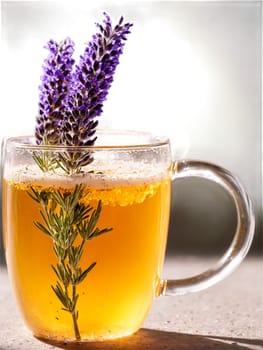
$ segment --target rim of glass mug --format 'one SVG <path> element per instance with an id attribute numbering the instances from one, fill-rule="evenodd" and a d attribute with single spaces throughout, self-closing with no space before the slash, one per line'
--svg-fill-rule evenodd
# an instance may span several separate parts
<path id="1" fill-rule="evenodd" d="M 85 150 L 89 149 L 93 150 L 108 149 L 118 149 L 149 148 L 165 146 L 170 145 L 170 139 L 166 136 L 160 135 L 156 135 L 149 132 L 129 130 L 107 129 L 98 129 L 96 133 L 97 138 L 96 140 L 96 144 L 88 146 L 84 145 L 49 145 L 37 144 L 33 135 L 16 136 L 8 137 L 3 138 L 3 143 L 10 142 L 17 148 L 22 148 L 26 147 L 33 150 L 37 149 L 48 150 L 60 150 L 66 148 L 79 151 L 80 150 Z M 104 137 L 104 141 L 106 135 L 106 143 L 105 140 L 102 144 L 102 134 Z"/>

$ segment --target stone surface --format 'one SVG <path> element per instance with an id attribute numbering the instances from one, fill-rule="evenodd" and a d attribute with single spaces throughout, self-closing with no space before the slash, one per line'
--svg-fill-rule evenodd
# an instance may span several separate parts
<path id="1" fill-rule="evenodd" d="M 60 343 L 55 344 L 45 343 L 34 338 L 24 326 L 15 305 L 11 292 L 7 274 L 5 269 L 0 270 L 0 301 L 1 305 L 0 322 L 0 350 L 48 350 L 62 349 L 75 350 L 79 349 L 88 350 L 106 349 L 127 350 L 198 350 L 205 349 L 228 350 L 263 349 L 263 258 L 248 257 L 232 275 L 218 284 L 204 291 L 175 297 L 160 297 L 155 300 L 149 315 L 142 329 L 133 336 L 104 343 L 77 344 L 73 345 Z M 175 258 L 168 258 L 163 273 L 164 277 L 185 277 L 202 270 L 215 261 L 211 258 L 202 259 L 193 257 L 179 257 Z"/>

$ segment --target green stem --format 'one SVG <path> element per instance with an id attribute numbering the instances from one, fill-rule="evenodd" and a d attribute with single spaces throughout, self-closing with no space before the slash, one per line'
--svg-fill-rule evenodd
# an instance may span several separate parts
<path id="1" fill-rule="evenodd" d="M 74 331 L 76 340 L 81 340 L 81 338 L 77 321 L 78 315 L 78 314 L 75 309 L 76 307 L 76 305 L 74 305 L 74 308 L 71 313 L 73 322 Z M 75 300 L 76 298 L 76 285 L 73 285 L 72 288 L 72 300 Z"/>

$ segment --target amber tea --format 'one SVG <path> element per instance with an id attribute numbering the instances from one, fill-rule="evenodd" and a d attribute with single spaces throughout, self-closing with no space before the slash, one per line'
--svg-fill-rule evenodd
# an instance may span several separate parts
<path id="1" fill-rule="evenodd" d="M 79 330 L 82 338 L 99 339 L 119 336 L 132 333 L 139 328 L 144 320 L 153 299 L 158 293 L 169 219 L 171 181 L 169 177 L 140 177 L 128 180 L 123 179 L 105 182 L 103 187 L 99 184 L 93 184 L 92 175 L 82 178 L 85 189 L 84 200 L 93 207 L 97 207 L 98 199 L 103 203 L 99 223 L 100 227 L 112 227 L 112 231 L 87 243 L 81 261 L 83 268 L 90 263 L 96 262 L 96 266 L 78 287 Z M 54 253 L 52 240 L 38 229 L 34 223 L 43 221 L 40 215 L 41 206 L 28 195 L 34 190 L 42 193 L 59 189 L 62 193 L 71 191 L 75 188 L 68 183 L 63 184 L 63 180 L 50 179 L 46 184 L 45 180 L 25 179 L 21 182 L 5 178 L 4 185 L 5 208 L 4 213 L 6 231 L 5 235 L 8 264 L 19 305 L 26 321 L 35 334 L 40 337 L 48 337 L 51 333 L 55 339 L 74 338 L 71 316 L 64 309 L 50 286 L 56 284 L 56 276 L 50 265 L 56 265 L 56 257 Z"/>

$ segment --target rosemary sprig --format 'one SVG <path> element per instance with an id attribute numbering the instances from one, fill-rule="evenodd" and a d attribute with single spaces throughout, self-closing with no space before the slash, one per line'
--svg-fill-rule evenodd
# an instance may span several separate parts
<path id="1" fill-rule="evenodd" d="M 95 209 L 83 201 L 87 193 L 83 184 L 76 184 L 73 190 L 64 191 L 51 189 L 47 190 L 38 190 L 32 187 L 29 196 L 43 208 L 39 211 L 43 222 L 37 221 L 34 222 L 37 228 L 52 239 L 54 252 L 57 258 L 57 264 L 51 266 L 57 278 L 56 284 L 50 286 L 62 304 L 62 310 L 71 313 L 76 341 L 81 339 L 78 324 L 78 316 L 77 303 L 79 296 L 77 292 L 77 287 L 95 267 L 96 262 L 93 262 L 83 270 L 80 264 L 85 245 L 87 241 L 113 230 L 110 228 L 99 229 L 97 226 L 102 209 L 101 200 Z M 80 238 L 79 243 L 76 241 Z"/>

